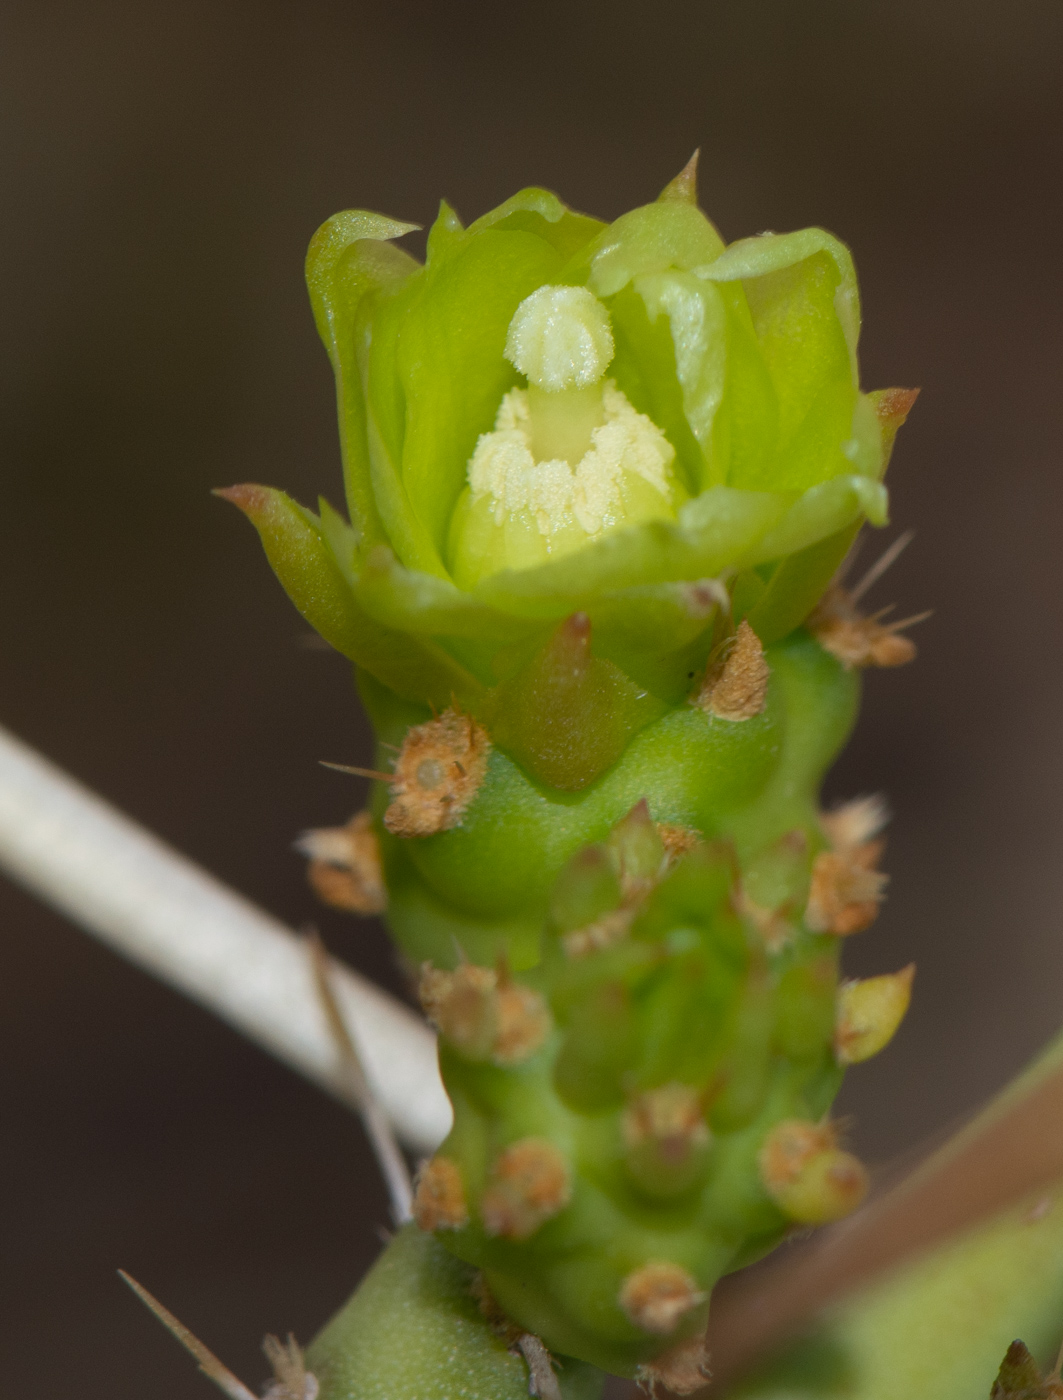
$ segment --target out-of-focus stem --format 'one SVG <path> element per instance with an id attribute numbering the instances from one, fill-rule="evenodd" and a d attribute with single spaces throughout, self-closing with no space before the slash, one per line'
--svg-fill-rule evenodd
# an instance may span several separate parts
<path id="1" fill-rule="evenodd" d="M 351 1102 L 350 1079 L 328 1026 L 305 947 L 292 932 L 89 791 L 4 730 L 0 729 L 0 869 L 134 962 L 204 1005 L 276 1056 L 345 1102 Z M 451 1110 L 438 1077 L 433 1036 L 413 1013 L 350 969 L 333 961 L 332 987 L 356 1042 L 372 1091 L 403 1141 L 417 1152 L 431 1151 L 448 1132 Z"/>
<path id="2" fill-rule="evenodd" d="M 708 1331 L 716 1390 L 725 1388 L 727 1380 L 774 1347 L 810 1317 L 840 1299 L 851 1296 L 871 1280 L 978 1225 L 1036 1191 L 1057 1186 L 1063 1173 L 1063 1036 L 965 1128 L 908 1177 L 802 1249 L 789 1251 L 776 1262 L 735 1278 L 716 1297 Z"/>

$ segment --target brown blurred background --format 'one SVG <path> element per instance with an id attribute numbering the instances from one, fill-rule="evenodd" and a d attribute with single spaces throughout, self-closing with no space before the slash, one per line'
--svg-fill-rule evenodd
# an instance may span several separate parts
<path id="1" fill-rule="evenodd" d="M 244 523 L 207 490 L 247 478 L 340 499 L 330 378 L 301 287 L 302 252 L 318 222 L 352 204 L 426 222 L 444 193 L 468 219 L 533 181 L 606 218 L 653 196 L 701 144 L 703 202 L 727 237 L 821 222 L 853 245 L 865 295 L 864 385 L 919 384 L 925 390 L 891 468 L 895 525 L 919 536 L 874 599 L 909 612 L 933 606 L 914 668 L 870 677 L 861 729 L 828 785 L 834 797 L 885 789 L 895 809 L 890 902 L 876 927 L 846 949 L 854 974 L 919 962 L 915 1010 L 892 1050 L 852 1076 L 844 1097 L 860 1150 L 880 1163 L 919 1142 L 993 1091 L 1058 1026 L 1063 978 L 1062 488 L 1063 388 L 1063 10 L 1057 0 L 623 0 L 526 6 L 200 0 L 10 0 L 0 13 L 0 424 L 4 494 L 0 523 L 0 720 L 291 924 L 317 918 L 331 947 L 397 989 L 383 932 L 315 909 L 289 842 L 302 827 L 346 818 L 361 793 L 316 760 L 366 761 L 368 745 L 343 662 L 310 647 Z M 252 1384 L 265 1374 L 258 1343 L 266 1329 L 310 1337 L 376 1253 L 385 1204 L 355 1121 L 284 1069 L 6 884 L 0 894 L 0 1372 L 4 1396 L 173 1400 L 212 1392 L 114 1277 L 119 1264 L 140 1277 Z"/>

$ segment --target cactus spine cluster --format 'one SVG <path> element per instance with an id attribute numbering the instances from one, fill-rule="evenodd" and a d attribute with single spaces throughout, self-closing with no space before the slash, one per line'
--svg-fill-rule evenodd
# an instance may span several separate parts
<path id="1" fill-rule="evenodd" d="M 688 1392 L 705 1377 L 701 1336 L 715 1280 L 773 1246 L 791 1226 L 835 1220 L 861 1200 L 866 1176 L 826 1117 L 844 1068 L 881 1050 L 905 1012 L 913 970 L 852 984 L 839 981 L 838 940 L 869 925 L 883 896 L 879 805 L 865 800 L 824 815 L 818 786 L 856 718 L 859 667 L 900 664 L 913 654 L 901 627 L 866 618 L 834 577 L 862 522 L 885 523 L 884 469 L 913 393 L 859 391 L 855 355 L 860 306 L 848 251 L 821 230 L 724 243 L 697 206 L 689 167 L 656 201 L 606 226 L 528 189 L 465 230 L 445 205 L 431 232 L 423 268 L 391 242 L 411 227 L 364 212 L 336 215 L 314 237 L 306 269 L 318 325 L 336 370 L 350 525 L 323 501 L 317 516 L 265 486 L 226 491 L 257 525 L 272 564 L 303 616 L 352 661 L 378 741 L 373 802 L 346 827 L 303 838 L 317 891 L 356 913 L 382 912 L 418 980 L 456 1116 L 452 1133 L 418 1178 L 417 1223 L 480 1272 L 492 1304 L 556 1352 Z"/>

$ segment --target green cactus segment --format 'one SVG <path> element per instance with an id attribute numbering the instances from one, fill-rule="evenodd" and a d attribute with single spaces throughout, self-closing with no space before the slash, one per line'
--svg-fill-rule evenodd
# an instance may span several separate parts
<path id="1" fill-rule="evenodd" d="M 381 831 L 392 931 L 410 958 L 452 966 L 459 948 L 474 961 L 491 963 L 504 950 L 516 969 L 537 963 L 549 888 L 565 864 L 583 847 L 599 841 L 644 797 L 655 821 L 690 829 L 704 837 L 733 839 L 743 863 L 771 847 L 790 831 L 801 830 L 813 845 L 822 841 L 817 822 L 817 787 L 854 722 L 860 682 L 801 631 L 765 651 L 770 674 L 763 712 L 741 722 L 723 720 L 684 700 L 637 730 L 610 767 L 588 785 L 581 784 L 587 754 L 580 749 L 578 725 L 563 729 L 564 706 L 514 707 L 505 721 L 512 733 L 519 719 L 526 719 L 524 748 L 542 744 L 555 781 L 572 745 L 567 791 L 550 785 L 500 747 L 492 748 L 484 779 L 456 828 L 412 840 Z M 382 745 L 401 746 L 411 724 L 430 718 L 428 711 L 396 707 L 387 690 L 363 676 L 362 695 Z M 595 746 L 624 738 L 623 709 L 593 735 Z M 387 788 L 379 785 L 374 809 L 381 818 L 388 804 Z M 382 746 L 380 761 L 393 751 Z"/>
<path id="2" fill-rule="evenodd" d="M 319 1400 L 454 1400 L 525 1400 L 529 1393 L 527 1365 L 485 1321 L 473 1296 L 474 1271 L 443 1250 L 435 1240 L 411 1225 L 398 1232 L 350 1300 L 319 1334 L 307 1352 L 307 1364 L 320 1383 Z M 598 1400 L 604 1378 L 590 1366 L 562 1357 L 557 1377 L 564 1400 Z"/>
<path id="3" fill-rule="evenodd" d="M 660 833 L 642 802 L 599 843 L 578 853 L 566 866 L 553 892 L 541 962 L 518 977 L 465 963 L 451 973 L 428 972 L 421 993 L 441 1032 L 440 1067 L 455 1110 L 455 1125 L 421 1185 L 417 1214 L 454 1253 L 483 1270 L 492 1293 L 509 1315 L 557 1349 L 621 1374 L 634 1374 L 661 1353 L 704 1329 L 710 1290 L 719 1276 L 773 1246 L 793 1221 L 829 1219 L 857 1199 L 841 1201 L 813 1168 L 783 1183 L 770 1155 L 780 1130 L 809 1139 L 813 1156 L 832 1172 L 843 1157 L 819 1123 L 838 1089 L 842 1074 L 833 1049 L 838 939 L 808 931 L 795 911 L 807 896 L 812 855 L 803 833 L 751 871 L 751 885 L 789 914 L 772 930 L 741 884 L 733 845 L 703 841 L 669 859 Z"/>

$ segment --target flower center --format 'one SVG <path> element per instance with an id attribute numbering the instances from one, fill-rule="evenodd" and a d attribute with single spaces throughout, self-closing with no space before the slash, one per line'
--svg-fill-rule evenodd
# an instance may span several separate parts
<path id="1" fill-rule="evenodd" d="M 615 351 L 608 310 L 584 287 L 544 286 L 520 303 L 509 326 L 504 354 L 529 383 L 504 395 L 493 431 L 482 434 L 468 465 L 468 487 L 456 509 L 450 534 L 454 577 L 464 587 L 501 568 L 526 568 L 583 547 L 609 530 L 652 518 L 675 518 L 674 449 L 650 418 L 638 413 L 606 373 Z"/>

